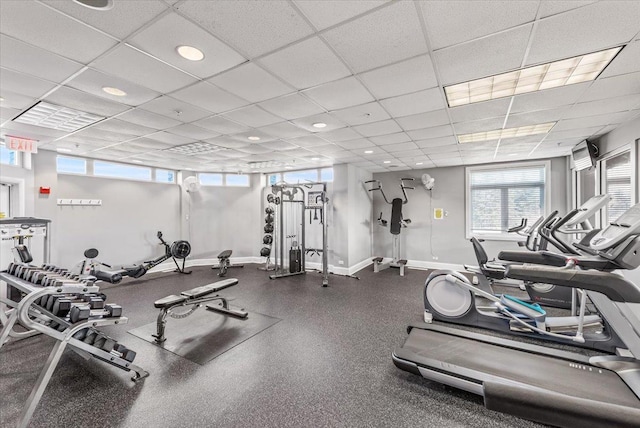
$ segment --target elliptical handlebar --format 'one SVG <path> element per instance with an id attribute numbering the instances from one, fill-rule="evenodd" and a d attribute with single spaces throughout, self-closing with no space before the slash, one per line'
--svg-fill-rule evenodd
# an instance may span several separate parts
<path id="1" fill-rule="evenodd" d="M 509 233 L 518 233 L 518 234 L 526 228 L 528 220 L 526 220 L 528 219 L 523 217 L 519 225 L 507 229 L 508 234 Z"/>
<path id="2" fill-rule="evenodd" d="M 558 236 L 557 233 L 560 228 L 581 212 L 580 209 L 574 209 L 568 213 L 554 224 L 549 231 L 551 235 L 557 242 L 561 244 L 568 253 L 576 255 L 579 255 L 580 253 L 574 249 L 571 245 Z"/>

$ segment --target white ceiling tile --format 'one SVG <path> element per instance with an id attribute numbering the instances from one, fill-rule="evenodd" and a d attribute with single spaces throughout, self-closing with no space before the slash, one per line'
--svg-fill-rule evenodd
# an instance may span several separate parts
<path id="1" fill-rule="evenodd" d="M 67 86 L 104 98 L 120 103 L 135 106 L 145 103 L 159 96 L 159 93 L 117 77 L 111 76 L 92 69 L 87 69 L 66 84 Z M 127 93 L 125 96 L 117 96 L 109 94 L 103 91 L 103 87 L 110 87 L 119 89 Z"/>
<path id="2" fill-rule="evenodd" d="M 222 134 L 232 134 L 242 132 L 249 130 L 249 128 L 245 125 L 232 121 L 220 116 L 216 116 L 203 119 L 193 122 L 193 124 L 203 128 L 215 131 Z"/>
<path id="3" fill-rule="evenodd" d="M 576 104 L 567 111 L 563 118 L 565 119 L 576 118 L 601 114 L 620 112 L 640 108 L 640 94 L 624 96 L 619 97 L 581 103 Z"/>
<path id="4" fill-rule="evenodd" d="M 580 118 L 563 120 L 557 123 L 552 130 L 554 133 L 574 129 L 582 129 L 592 127 L 599 125 L 603 127 L 610 124 L 615 124 L 623 122 L 628 116 L 628 112 L 621 112 L 617 113 L 613 113 Z"/>
<path id="5" fill-rule="evenodd" d="M 389 153 L 393 153 L 399 156 L 402 155 L 396 152 L 402 152 L 410 150 L 414 150 L 418 148 L 418 146 L 413 142 L 406 142 L 404 143 L 396 143 L 391 145 L 387 145 L 380 147 L 384 150 Z"/>
<path id="6" fill-rule="evenodd" d="M 195 141 L 194 139 L 176 135 L 163 131 L 158 132 L 158 133 L 147 136 L 147 138 L 169 144 L 173 146 L 185 144 L 190 143 Z"/>
<path id="7" fill-rule="evenodd" d="M 354 17 L 386 3 L 384 0 L 358 0 L 345 2 L 341 2 L 339 7 L 333 6 L 328 7 L 326 0 L 297 0 L 295 3 L 319 31 Z"/>
<path id="8" fill-rule="evenodd" d="M 290 143 L 302 147 L 311 148 L 315 146 L 319 146 L 328 144 L 328 142 L 318 136 L 310 135 L 311 136 L 306 136 L 290 139 L 286 141 Z"/>
<path id="9" fill-rule="evenodd" d="M 360 72 L 408 58 L 428 51 L 416 10 L 416 6 L 411 2 L 394 2 L 385 7 L 365 16 L 330 30 L 322 34 L 336 50 L 352 67 L 356 72 Z M 376 46 L 372 51 L 371 46 Z"/>
<path id="10" fill-rule="evenodd" d="M 250 154 L 264 154 L 271 153 L 274 151 L 270 149 L 257 144 L 252 144 L 248 146 L 247 146 L 237 149 L 238 151 L 243 152 Z"/>
<path id="11" fill-rule="evenodd" d="M 134 49 L 125 45 L 121 45 L 106 55 L 98 59 L 95 63 L 95 68 L 106 73 L 119 76 L 126 76 L 127 80 L 163 93 L 167 93 L 196 82 L 196 80 L 188 75 L 179 71 L 174 68 L 159 61 Z"/>
<path id="12" fill-rule="evenodd" d="M 105 131 L 114 132 L 130 135 L 141 136 L 153 133 L 158 131 L 156 129 L 127 122 L 122 120 L 116 119 L 111 119 L 100 122 L 92 127 L 93 129 L 97 129 Z"/>
<path id="13" fill-rule="evenodd" d="M 379 99 L 387 98 L 414 92 L 425 89 L 431 88 L 437 86 L 437 81 L 430 56 L 426 55 L 421 56 L 363 73 L 359 76 L 372 93 Z"/>
<path id="14" fill-rule="evenodd" d="M 592 4 L 557 15 L 540 20 L 533 38 L 526 64 L 537 64 L 589 53 L 624 43 L 631 40 L 638 31 L 638 22 L 640 15 L 640 2 L 634 1 L 606 1 Z"/>
<path id="15" fill-rule="evenodd" d="M 252 102 L 259 102 L 264 100 L 293 92 L 293 89 L 286 85 L 254 63 L 246 63 L 232 70 L 223 73 L 209 80 L 212 83 L 232 93 Z"/>
<path id="16" fill-rule="evenodd" d="M 35 77 L 5 69 L 0 69 L 0 90 L 5 93 L 5 91 L 33 98 L 38 98 L 55 87 L 55 84 Z"/>
<path id="17" fill-rule="evenodd" d="M 223 117 L 245 124 L 251 127 L 259 127 L 283 121 L 282 119 L 267 112 L 254 105 L 242 108 L 225 114 Z"/>
<path id="18" fill-rule="evenodd" d="M 319 153 L 321 153 L 331 157 L 336 157 L 337 154 L 339 156 L 346 151 L 341 147 L 336 144 L 330 143 L 329 144 L 313 147 L 312 145 L 311 149 Z"/>
<path id="19" fill-rule="evenodd" d="M 542 18 L 564 12 L 593 3 L 598 0 L 579 1 L 581 0 L 546 0 L 542 2 L 541 1 L 539 14 L 540 18 Z"/>
<path id="20" fill-rule="evenodd" d="M 40 78 L 59 83 L 81 69 L 82 65 L 57 55 L 46 50 L 35 47 L 9 37 L 0 34 L 0 63 L 3 67 L 35 76 Z"/>
<path id="21" fill-rule="evenodd" d="M 236 149 L 247 146 L 252 143 L 248 142 L 241 142 L 233 139 L 227 136 L 222 136 L 206 140 L 206 142 L 230 149 Z"/>
<path id="22" fill-rule="evenodd" d="M 263 142 L 272 141 L 278 138 L 277 137 L 270 135 L 256 129 L 251 129 L 251 130 L 244 132 L 236 134 L 230 135 L 228 137 L 241 142 L 248 142 L 252 144 L 262 144 Z M 249 137 L 256 137 L 260 139 L 257 141 L 250 140 Z"/>
<path id="23" fill-rule="evenodd" d="M 383 106 L 392 116 L 397 117 L 407 116 L 430 111 L 441 109 L 445 107 L 444 97 L 439 88 L 430 89 L 414 93 L 386 99 L 379 101 Z"/>
<path id="24" fill-rule="evenodd" d="M 265 101 L 259 104 L 259 106 L 268 111 L 285 119 L 295 119 L 321 113 L 325 111 L 319 106 L 297 93 L 286 95 L 286 96 Z"/>
<path id="25" fill-rule="evenodd" d="M 361 124 L 374 122 L 391 118 L 379 103 L 373 102 L 343 109 L 332 111 L 332 115 L 336 116 L 339 119 L 348 124 L 353 126 Z"/>
<path id="26" fill-rule="evenodd" d="M 107 141 L 114 143 L 118 143 L 135 138 L 135 136 L 122 133 L 116 132 L 109 130 L 102 130 L 95 127 L 90 127 L 82 130 L 74 134 L 74 137 L 81 138 L 89 138 L 102 140 Z"/>
<path id="27" fill-rule="evenodd" d="M 391 134 L 375 136 L 368 139 L 377 145 L 386 145 L 398 143 L 402 143 L 410 141 L 411 139 L 405 132 L 400 132 Z"/>
<path id="28" fill-rule="evenodd" d="M 491 34 L 533 21 L 540 2 L 531 0 L 511 1 L 491 1 L 485 0 L 480 2 L 466 1 L 425 1 L 421 2 L 422 9 L 431 46 L 434 50 Z"/>
<path id="29" fill-rule="evenodd" d="M 546 110 L 541 110 L 515 114 L 510 114 L 507 121 L 506 128 L 509 128 L 523 126 L 554 122 L 563 119 L 566 113 L 569 109 L 569 107 L 561 107 L 561 108 Z M 456 124 L 453 126 L 457 129 Z"/>
<path id="30" fill-rule="evenodd" d="M 404 151 L 401 152 L 403 153 L 398 153 L 399 160 L 404 162 L 404 158 L 410 161 L 416 159 L 427 159 L 422 150 L 418 148 L 415 149 L 412 149 Z"/>
<path id="31" fill-rule="evenodd" d="M 297 149 L 299 146 L 296 145 L 289 142 L 284 141 L 280 140 L 276 140 L 274 141 L 266 142 L 262 144 L 261 145 L 270 150 L 278 151 L 293 150 Z"/>
<path id="32" fill-rule="evenodd" d="M 7 90 L 0 84 L 0 96 L 4 99 L 1 101 L 3 107 L 11 108 L 21 110 L 31 106 L 36 102 L 36 98 L 32 96 L 28 96 L 14 93 Z M 0 75 L 2 74 L 2 70 L 0 70 Z"/>
<path id="33" fill-rule="evenodd" d="M 126 112 L 118 116 L 119 119 L 132 123 L 160 130 L 176 126 L 182 122 L 140 109 L 136 108 Z"/>
<path id="34" fill-rule="evenodd" d="M 201 78 L 209 77 L 247 61 L 243 56 L 200 27 L 175 13 L 172 13 L 164 16 L 143 31 L 137 34 L 130 40 L 131 44 L 177 67 Z M 204 58 L 199 61 L 190 61 L 180 56 L 177 52 L 177 47 L 183 45 L 192 46 L 197 48 L 203 52 Z"/>
<path id="35" fill-rule="evenodd" d="M 0 123 L 4 122 L 4 121 L 12 119 L 18 115 L 21 111 L 20 109 L 11 108 L 7 107 L 0 107 Z"/>
<path id="36" fill-rule="evenodd" d="M 589 137 L 595 134 L 604 127 L 602 126 L 596 126 L 592 127 L 578 129 L 574 129 L 561 131 L 556 131 L 552 130 L 548 135 L 547 139 L 551 141 L 555 141 L 564 139 L 575 138 L 584 138 Z"/>
<path id="37" fill-rule="evenodd" d="M 434 127 L 416 130 L 408 131 L 407 134 L 414 140 L 421 140 L 448 136 L 453 135 L 453 128 L 449 125 L 443 125 Z"/>
<path id="38" fill-rule="evenodd" d="M 95 10 L 82 6 L 75 2 L 70 2 L 63 0 L 45 0 L 46 3 L 88 24 L 120 39 L 123 39 L 134 31 L 166 9 L 168 7 L 162 1 L 150 0 L 145 0 L 144 3 L 135 1 L 121 1 L 113 2 L 113 7 L 108 10 Z"/>
<path id="39" fill-rule="evenodd" d="M 161 150 L 172 146 L 172 144 L 165 143 L 147 138 L 143 137 L 132 141 L 129 144 L 140 149 L 157 150 Z"/>
<path id="40" fill-rule="evenodd" d="M 200 82 L 196 84 L 172 93 L 171 96 L 175 98 L 191 104 L 196 105 L 211 112 L 218 113 L 224 112 L 248 105 L 248 102 L 217 87 L 206 82 Z"/>
<path id="41" fill-rule="evenodd" d="M 346 149 L 351 150 L 371 147 L 375 147 L 375 145 L 368 140 L 364 138 L 353 140 L 339 142 L 337 143 L 336 144 Z"/>
<path id="42" fill-rule="evenodd" d="M 527 111 L 549 109 L 569 105 L 575 103 L 585 92 L 591 83 L 586 81 L 585 83 L 576 84 L 524 94 L 515 96 L 511 110 L 512 113 L 529 112 Z M 511 98 L 505 98 L 507 102 Z"/>
<path id="43" fill-rule="evenodd" d="M 373 97 L 361 83 L 354 77 L 347 78 L 324 84 L 307 90 L 303 93 L 328 110 L 335 110 L 374 101 Z"/>
<path id="44" fill-rule="evenodd" d="M 325 139 L 334 142 L 338 142 L 360 138 L 361 136 L 351 128 L 342 128 L 322 133 L 322 137 Z"/>
<path id="45" fill-rule="evenodd" d="M 251 1 L 233 2 L 205 2 L 197 0 L 190 0 L 178 5 L 177 9 L 232 46 L 247 54 L 252 58 L 286 45 L 311 34 L 313 30 L 288 2 L 280 1 L 258 2 Z"/>
<path id="46" fill-rule="evenodd" d="M 28 1 L 3 1 L 0 17 L 0 27 L 3 33 L 25 42 L 85 64 L 89 62 L 115 45 L 116 41 L 109 37 L 90 28 L 39 3 Z"/>
<path id="47" fill-rule="evenodd" d="M 449 111 L 453 122 L 459 122 L 476 120 L 494 117 L 504 117 L 509 109 L 510 102 L 510 98 L 503 98 L 501 99 L 493 100 L 449 108 Z"/>
<path id="48" fill-rule="evenodd" d="M 183 124 L 166 130 L 166 132 L 173 134 L 180 135 L 189 138 L 197 140 L 203 140 L 214 137 L 220 135 L 214 131 L 213 131 L 196 126 L 192 124 Z"/>
<path id="49" fill-rule="evenodd" d="M 52 139 L 64 136 L 68 132 L 46 128 L 15 122 L 7 122 L 0 130 L 0 134 L 4 136 L 8 135 L 18 135 L 22 137 L 36 140 L 43 144 L 52 140 Z"/>
<path id="50" fill-rule="evenodd" d="M 347 150 L 342 150 L 338 151 L 333 151 L 331 152 L 331 156 L 335 159 L 339 159 L 341 160 L 345 158 L 349 158 L 354 156 L 352 152 Z M 340 148 L 340 145 L 336 147 Z"/>
<path id="51" fill-rule="evenodd" d="M 327 46 L 320 38 L 314 37 L 286 48 L 263 58 L 259 60 L 264 66 L 282 79 L 298 89 L 303 89 L 348 76 L 352 73 Z"/>
<path id="52" fill-rule="evenodd" d="M 149 111 L 166 116 L 170 118 L 178 120 L 182 122 L 191 122 L 211 115 L 211 113 L 195 106 L 173 98 L 168 96 L 164 95 L 140 106 L 140 108 Z"/>
<path id="53" fill-rule="evenodd" d="M 454 123 L 453 126 L 457 135 L 464 134 L 485 131 L 489 131 L 501 129 L 504 122 L 504 118 L 491 118 L 489 119 L 479 120 L 475 121 Z"/>
<path id="54" fill-rule="evenodd" d="M 287 139 L 288 138 L 292 138 L 299 137 L 305 135 L 309 135 L 309 132 L 298 127 L 291 123 L 287 122 L 281 122 L 274 124 L 265 126 L 259 128 L 259 130 L 275 137 Z M 323 133 L 323 138 L 325 137 L 325 133 Z"/>
<path id="55" fill-rule="evenodd" d="M 603 79 L 598 79 L 590 86 L 585 95 L 580 98 L 580 102 L 590 101 L 636 94 L 640 93 L 640 71 L 638 72 L 616 76 Z"/>
<path id="56" fill-rule="evenodd" d="M 429 112 L 423 113 L 397 118 L 395 119 L 401 127 L 406 131 L 437 126 L 444 125 L 449 123 L 449 117 L 446 110 L 442 109 Z"/>
<path id="57" fill-rule="evenodd" d="M 92 113 L 103 116 L 111 116 L 128 110 L 131 107 L 94 96 L 78 90 L 66 87 L 61 87 L 45 98 L 46 101 L 61 106 L 68 107 L 82 111 Z"/>
<path id="58" fill-rule="evenodd" d="M 389 120 L 360 125 L 353 127 L 354 130 L 360 134 L 366 137 L 370 137 L 401 132 L 402 130 L 397 123 L 393 120 L 389 119 Z"/>
<path id="59" fill-rule="evenodd" d="M 439 50 L 434 53 L 434 59 L 437 64 L 443 84 L 447 85 L 484 77 L 520 68 L 526 50 L 532 24 L 528 24 L 520 27 L 466 43 Z"/>
<path id="60" fill-rule="evenodd" d="M 459 147 L 456 143 L 452 145 L 446 145 L 427 148 L 423 149 L 423 152 L 427 154 L 431 159 L 438 158 L 443 158 L 459 156 Z"/>
<path id="61" fill-rule="evenodd" d="M 341 128 L 345 127 L 345 124 L 332 115 L 327 113 L 317 114 L 318 115 L 309 116 L 293 120 L 292 122 L 297 126 L 311 132 L 318 133 L 322 133 Z M 317 128 L 312 125 L 315 123 L 324 123 L 327 125 L 323 128 Z"/>
<path id="62" fill-rule="evenodd" d="M 607 67 L 598 78 L 603 78 L 640 71 L 640 41 L 630 43 L 624 47 Z"/>

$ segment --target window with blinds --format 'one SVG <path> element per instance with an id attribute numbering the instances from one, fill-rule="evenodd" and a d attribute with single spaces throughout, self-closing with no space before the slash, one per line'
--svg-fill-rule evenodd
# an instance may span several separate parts
<path id="1" fill-rule="evenodd" d="M 613 222 L 631 206 L 632 199 L 631 172 L 631 156 L 630 152 L 626 152 L 605 160 L 604 184 L 605 192 L 611 196 L 611 200 L 606 211 L 606 224 Z"/>
<path id="2" fill-rule="evenodd" d="M 468 231 L 470 235 L 483 234 L 499 235 L 506 234 L 508 228 L 520 224 L 522 218 L 527 218 L 530 225 L 544 213 L 546 182 L 546 164 L 537 164 L 509 168 L 483 169 L 468 168 L 467 200 L 469 200 Z"/>

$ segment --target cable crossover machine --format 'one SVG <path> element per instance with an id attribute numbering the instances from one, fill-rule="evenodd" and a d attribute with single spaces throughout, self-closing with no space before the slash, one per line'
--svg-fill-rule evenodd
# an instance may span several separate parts
<path id="1" fill-rule="evenodd" d="M 295 184 L 277 183 L 271 186 L 271 192 L 274 196 L 273 200 L 275 204 L 274 213 L 273 233 L 274 273 L 268 277 L 273 279 L 306 274 L 306 254 L 312 254 L 321 255 L 322 287 L 328 286 L 328 274 L 327 220 L 326 216 L 328 201 L 326 183 L 320 182 L 309 182 L 307 183 Z M 306 248 L 306 231 L 305 224 L 308 211 L 310 224 L 319 220 L 322 227 L 322 248 Z M 285 258 L 285 247 L 289 247 L 289 258 Z"/>

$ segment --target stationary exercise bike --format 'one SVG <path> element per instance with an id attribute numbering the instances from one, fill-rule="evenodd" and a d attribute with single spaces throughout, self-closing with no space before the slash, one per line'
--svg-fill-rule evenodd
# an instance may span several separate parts
<path id="1" fill-rule="evenodd" d="M 407 194 L 405 190 L 409 189 L 413 191 L 414 187 L 406 186 L 405 181 L 414 181 L 414 178 L 401 178 L 400 182 L 403 198 L 394 198 L 390 203 L 383 190 L 379 180 L 369 180 L 364 183 L 375 183 L 369 191 L 380 191 L 386 203 L 392 205 L 392 210 L 390 224 L 390 232 L 393 238 L 393 247 L 392 260 L 384 263 L 384 257 L 377 257 L 373 258 L 374 272 L 378 273 L 383 270 L 390 268 L 398 268 L 400 276 L 404 276 L 407 259 L 400 259 L 401 250 L 399 236 L 402 228 L 406 228 L 412 221 L 409 219 L 405 219 L 402 214 L 402 206 L 408 202 Z M 386 227 L 388 222 L 382 218 L 382 212 L 378 220 L 379 225 Z"/>

